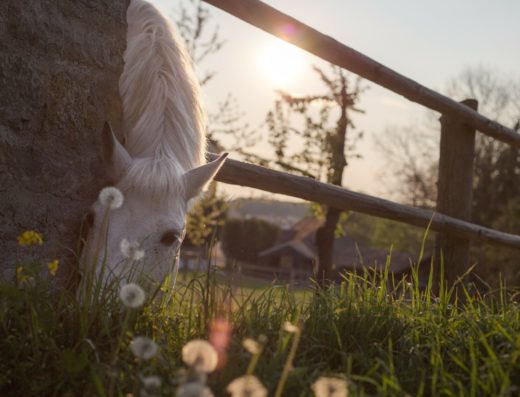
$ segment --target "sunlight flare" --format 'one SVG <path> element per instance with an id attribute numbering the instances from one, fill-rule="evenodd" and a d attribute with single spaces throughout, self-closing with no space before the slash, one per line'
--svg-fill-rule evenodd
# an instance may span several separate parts
<path id="1" fill-rule="evenodd" d="M 292 45 L 278 39 L 272 42 L 260 52 L 259 59 L 259 63 L 262 70 L 269 79 L 278 87 L 283 87 L 294 81 L 301 74 L 305 64 L 305 57 L 303 51 Z"/>

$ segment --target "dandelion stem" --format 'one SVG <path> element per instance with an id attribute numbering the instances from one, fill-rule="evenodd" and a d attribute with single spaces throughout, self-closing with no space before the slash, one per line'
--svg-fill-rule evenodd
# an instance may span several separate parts
<path id="1" fill-rule="evenodd" d="M 124 315 L 121 331 L 118 337 L 112 361 L 112 365 L 114 372 L 114 376 L 110 380 L 109 392 L 109 396 L 113 396 L 114 389 L 115 385 L 115 381 L 117 377 L 117 370 L 116 366 L 118 361 L 119 352 L 120 352 L 124 336 L 126 332 L 127 327 L 130 314 L 130 310 L 126 310 L 125 317 Z"/>
<path id="2" fill-rule="evenodd" d="M 133 389 L 133 396 L 139 396 L 139 373 L 140 360 L 138 360 L 134 376 Z"/>
<path id="3" fill-rule="evenodd" d="M 253 354 L 250 360 L 246 373 L 246 375 L 253 375 L 255 369 L 259 359 L 261 352 L 259 352 L 254 354 Z"/>
<path id="4" fill-rule="evenodd" d="M 290 351 L 288 357 L 286 361 L 279 381 L 275 392 L 274 397 L 281 397 L 283 390 L 294 360 L 301 335 L 301 330 L 297 330 L 294 334 L 294 336 Z"/>
<path id="5" fill-rule="evenodd" d="M 116 349 L 114 353 L 113 362 L 117 362 L 118 356 L 120 351 L 124 336 L 126 333 L 128 322 L 130 315 L 130 310 L 126 310 L 122 325 L 122 328 L 117 341 Z"/>

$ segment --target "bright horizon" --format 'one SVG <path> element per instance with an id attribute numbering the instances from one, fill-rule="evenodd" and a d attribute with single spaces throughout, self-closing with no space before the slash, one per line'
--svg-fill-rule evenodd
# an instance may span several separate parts
<path id="1" fill-rule="evenodd" d="M 520 52 L 517 44 L 520 40 L 520 25 L 516 19 L 520 12 L 520 2 L 508 0 L 493 4 L 485 0 L 452 2 L 442 0 L 430 5 L 410 0 L 396 2 L 359 2 L 351 0 L 327 0 L 320 2 L 298 0 L 270 1 L 265 2 L 406 76 L 426 86 L 441 92 L 448 80 L 457 76 L 463 69 L 481 65 L 494 68 L 507 75 L 519 74 Z M 220 26 L 220 37 L 227 42 L 222 49 L 199 66 L 200 71 L 213 70 L 218 74 L 205 88 L 206 104 L 211 110 L 230 93 L 237 99 L 245 121 L 254 127 L 261 125 L 275 98 L 274 91 L 279 88 L 295 93 L 307 94 L 320 93 L 321 86 L 310 65 L 326 65 L 323 61 L 213 7 L 206 5 L 213 16 L 212 23 Z M 344 187 L 381 197 L 391 198 L 378 177 L 385 163 L 374 147 L 374 141 L 382 139 L 385 127 L 422 120 L 427 109 L 365 80 L 370 89 L 361 97 L 359 104 L 367 113 L 353 116 L 357 131 L 362 130 L 366 137 L 356 146 L 363 159 L 351 160 L 345 171 Z M 233 197 L 249 196 L 254 190 L 226 185 L 223 189 Z M 174 9 L 169 0 L 152 0 L 168 15 L 172 15 Z M 265 143 L 257 148 L 262 154 L 268 153 L 269 147 Z M 254 195 L 266 195 L 266 192 L 255 191 Z"/>

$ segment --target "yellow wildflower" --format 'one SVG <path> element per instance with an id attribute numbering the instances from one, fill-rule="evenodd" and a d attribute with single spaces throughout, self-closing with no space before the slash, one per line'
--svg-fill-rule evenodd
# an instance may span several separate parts
<path id="1" fill-rule="evenodd" d="M 39 244 L 37 245 L 42 245 L 43 243 L 43 238 L 42 234 L 32 230 L 31 230 L 23 232 L 20 236 L 17 237 L 18 243 L 21 246 L 29 246 Z"/>
<path id="2" fill-rule="evenodd" d="M 16 278 L 19 285 L 23 285 L 29 282 L 29 277 L 26 273 L 24 267 L 20 266 L 16 268 Z"/>
<path id="3" fill-rule="evenodd" d="M 56 259 L 47 264 L 48 269 L 50 274 L 53 276 L 55 276 L 59 266 L 59 261 Z"/>

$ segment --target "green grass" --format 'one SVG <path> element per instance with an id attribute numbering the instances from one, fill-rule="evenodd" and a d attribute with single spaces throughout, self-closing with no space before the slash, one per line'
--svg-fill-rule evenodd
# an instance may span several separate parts
<path id="1" fill-rule="evenodd" d="M 267 341 L 254 373 L 269 390 L 269 396 L 274 395 L 295 336 L 282 330 L 284 321 L 301 324 L 301 339 L 283 391 L 283 396 L 312 396 L 311 385 L 321 375 L 336 375 L 348 379 L 351 396 L 513 396 L 520 395 L 520 312 L 516 296 L 503 288 L 486 297 L 473 297 L 459 289 L 464 299 L 457 299 L 446 290 L 435 300 L 428 291 L 422 293 L 414 286 L 402 282 L 397 296 L 388 293 L 386 276 L 382 274 L 346 275 L 342 283 L 324 290 L 317 289 L 294 293 L 281 286 L 239 288 L 210 272 L 192 279 L 180 278 L 172 303 L 166 310 L 148 300 L 144 307 L 127 312 L 118 300 L 116 291 L 96 299 L 89 305 L 78 303 L 74 295 L 63 290 L 51 288 L 46 280 L 39 280 L 20 286 L 4 282 L 0 286 L 0 396 L 125 396 L 129 393 L 139 394 L 139 375 L 159 375 L 164 380 L 160 395 L 175 396 L 179 371 L 182 367 L 181 349 L 190 339 L 210 337 L 210 325 L 217 319 L 227 318 L 232 327 L 232 336 L 224 366 L 208 376 L 208 384 L 216 396 L 224 396 L 226 384 L 247 371 L 251 357 L 241 346 L 243 338 L 267 335 Z M 150 362 L 140 363 L 130 354 L 129 343 L 134 335 L 147 335 L 161 346 L 160 354 Z"/>

